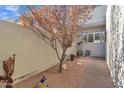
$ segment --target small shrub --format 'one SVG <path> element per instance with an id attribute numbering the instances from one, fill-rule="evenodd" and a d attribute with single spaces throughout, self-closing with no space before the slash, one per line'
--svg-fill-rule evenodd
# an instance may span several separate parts
<path id="1" fill-rule="evenodd" d="M 73 61 L 75 56 L 76 55 L 72 54 L 70 56 L 71 61 Z"/>

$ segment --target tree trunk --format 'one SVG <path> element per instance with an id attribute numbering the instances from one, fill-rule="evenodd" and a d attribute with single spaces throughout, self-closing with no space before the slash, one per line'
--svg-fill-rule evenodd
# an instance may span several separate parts
<path id="1" fill-rule="evenodd" d="M 60 63 L 59 69 L 59 73 L 62 73 L 62 66 L 63 60 L 61 60 Z"/>
<path id="2" fill-rule="evenodd" d="M 65 53 L 67 49 L 66 47 L 65 50 L 64 48 L 61 56 L 61 57 L 59 61 L 60 61 L 59 72 L 60 73 L 62 73 L 62 65 L 65 58 Z"/>

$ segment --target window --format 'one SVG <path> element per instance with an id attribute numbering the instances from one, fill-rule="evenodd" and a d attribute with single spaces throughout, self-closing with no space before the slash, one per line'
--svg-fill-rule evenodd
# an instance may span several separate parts
<path id="1" fill-rule="evenodd" d="M 82 40 L 83 42 L 87 42 L 88 41 L 87 34 L 83 34 L 82 36 Z"/>
<path id="2" fill-rule="evenodd" d="M 93 42 L 93 34 L 88 34 L 89 38 L 88 37 L 88 42 Z"/>
<path id="3" fill-rule="evenodd" d="M 101 41 L 103 44 L 106 40 L 106 37 L 105 32 L 102 32 L 101 35 Z"/>
<path id="4" fill-rule="evenodd" d="M 97 33 L 95 34 L 95 38 L 94 42 L 97 43 L 101 43 L 100 34 L 101 33 Z"/>
<path id="5" fill-rule="evenodd" d="M 83 40 L 85 42 L 87 42 L 87 35 L 84 35 Z"/>
<path id="6" fill-rule="evenodd" d="M 81 41 L 85 43 L 89 43 L 87 42 L 92 43 L 104 43 L 106 40 L 106 32 L 105 31 L 101 31 L 99 32 L 93 32 L 83 33 L 81 36 Z"/>

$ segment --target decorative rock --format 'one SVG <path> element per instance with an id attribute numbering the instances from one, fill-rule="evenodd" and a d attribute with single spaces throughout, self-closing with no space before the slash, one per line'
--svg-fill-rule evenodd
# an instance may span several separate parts
<path id="1" fill-rule="evenodd" d="M 62 67 L 64 70 L 67 70 L 67 65 L 65 64 L 63 64 Z"/>

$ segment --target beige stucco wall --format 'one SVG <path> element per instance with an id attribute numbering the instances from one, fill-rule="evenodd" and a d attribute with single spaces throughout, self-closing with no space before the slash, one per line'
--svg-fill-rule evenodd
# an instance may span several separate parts
<path id="1" fill-rule="evenodd" d="M 16 24 L 5 22 L 0 22 L 0 65 L 1 63 L 1 62 L 10 56 L 11 56 L 15 53 L 16 54 L 16 58 L 15 71 L 13 78 L 16 79 L 20 77 L 36 71 L 41 71 L 47 69 L 49 67 L 54 65 L 59 62 L 57 59 L 55 52 L 53 51 L 51 47 L 50 47 L 40 39 L 32 32 L 25 31 L 22 27 Z M 1 70 L 0 73 L 2 73 Z"/>
<path id="2" fill-rule="evenodd" d="M 70 54 L 74 54 L 76 56 L 77 49 L 76 46 L 77 41 L 75 40 L 74 40 L 71 47 L 68 48 L 66 52 L 67 57 L 68 59 Z"/>

